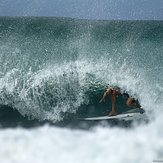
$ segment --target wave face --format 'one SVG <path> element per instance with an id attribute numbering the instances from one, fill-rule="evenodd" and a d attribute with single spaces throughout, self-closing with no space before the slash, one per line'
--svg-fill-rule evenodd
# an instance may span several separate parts
<path id="1" fill-rule="evenodd" d="M 99 106 L 98 102 L 104 90 L 108 84 L 118 86 L 139 100 L 144 109 L 149 110 L 153 110 L 162 114 L 163 94 L 163 43 L 163 21 L 101 21 L 79 20 L 63 18 L 37 18 L 33 17 L 21 18 L 10 18 L 0 17 L 0 104 L 9 106 L 19 111 L 23 116 L 27 115 L 30 118 L 34 118 L 40 120 L 49 120 L 53 122 L 59 121 L 64 118 L 65 113 L 76 113 L 82 106 L 87 107 L 91 105 L 97 109 Z M 118 104 L 119 108 L 122 104 L 121 102 Z"/>

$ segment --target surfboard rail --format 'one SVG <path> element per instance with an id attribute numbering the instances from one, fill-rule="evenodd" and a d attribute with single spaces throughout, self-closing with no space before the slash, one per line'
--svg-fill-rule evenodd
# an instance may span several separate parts
<path id="1" fill-rule="evenodd" d="M 144 116 L 145 111 L 143 110 L 145 109 L 140 109 L 137 111 L 136 109 L 136 113 L 134 108 L 133 110 L 127 111 L 129 112 L 125 112 L 121 114 L 114 116 L 102 116 L 92 117 L 80 118 L 77 119 L 87 121 L 92 121 L 107 120 L 114 120 L 112 119 L 116 120 L 114 119 L 120 120 L 124 120 L 122 119 L 126 120 L 130 120 L 131 118 L 131 120 L 136 118 L 140 118 L 140 117 Z M 131 111 L 135 111 L 133 112 Z"/>

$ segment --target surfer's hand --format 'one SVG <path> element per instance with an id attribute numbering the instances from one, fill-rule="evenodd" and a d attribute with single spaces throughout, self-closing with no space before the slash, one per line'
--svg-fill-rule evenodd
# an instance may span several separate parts
<path id="1" fill-rule="evenodd" d="M 103 98 L 98 102 L 100 103 L 105 102 L 105 98 Z"/>

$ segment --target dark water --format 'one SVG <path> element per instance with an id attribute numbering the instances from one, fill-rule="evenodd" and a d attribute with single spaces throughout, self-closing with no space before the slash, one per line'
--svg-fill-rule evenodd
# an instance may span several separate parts
<path id="1" fill-rule="evenodd" d="M 122 90 L 127 92 L 135 98 L 139 100 L 140 103 L 146 111 L 162 107 L 163 97 L 163 42 L 163 21 L 100 21 L 80 20 L 63 18 L 31 17 L 17 18 L 1 17 L 0 22 L 0 114 L 2 126 L 16 126 L 21 123 L 24 126 L 35 126 L 48 122 L 57 124 L 61 122 L 66 124 L 68 118 L 70 122 L 79 117 L 97 116 L 106 115 L 111 109 L 111 99 L 108 98 L 107 103 L 99 104 L 99 101 L 108 85 L 108 84 L 119 86 Z M 126 99 L 119 97 L 117 100 L 118 113 L 130 108 L 126 108 Z"/>

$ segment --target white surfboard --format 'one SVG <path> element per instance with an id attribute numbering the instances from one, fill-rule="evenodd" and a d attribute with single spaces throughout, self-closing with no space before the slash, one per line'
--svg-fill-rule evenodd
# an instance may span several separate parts
<path id="1" fill-rule="evenodd" d="M 107 120 L 111 120 L 115 119 L 120 120 L 128 120 L 139 119 L 143 117 L 144 115 L 144 110 L 135 112 L 131 112 L 136 110 L 129 110 L 131 111 L 127 112 L 114 116 L 106 116 L 94 117 L 84 118 L 80 118 L 80 120 L 91 121 Z"/>

